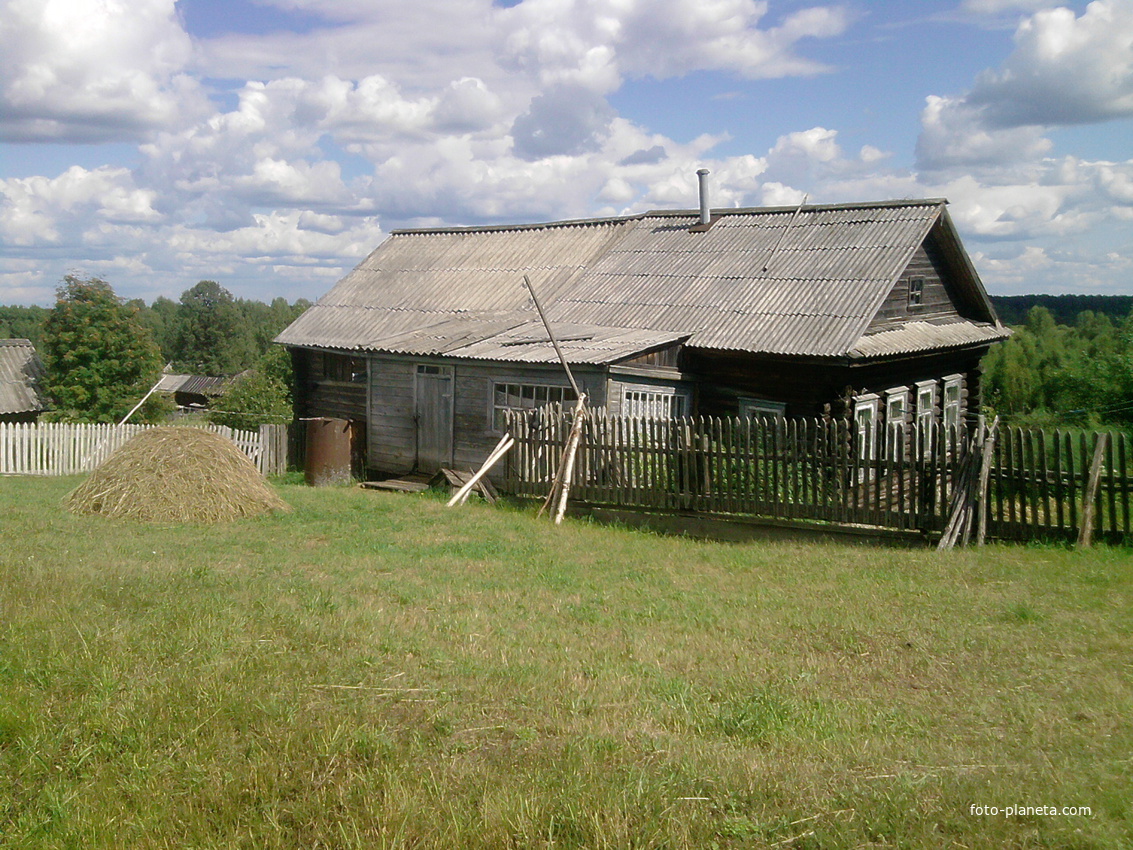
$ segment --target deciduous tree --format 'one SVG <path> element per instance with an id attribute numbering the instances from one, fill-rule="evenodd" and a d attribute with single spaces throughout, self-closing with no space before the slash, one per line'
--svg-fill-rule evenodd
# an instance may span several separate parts
<path id="1" fill-rule="evenodd" d="M 42 355 L 46 368 L 45 387 L 54 404 L 54 418 L 85 421 L 108 422 L 119 420 L 143 397 L 159 377 L 162 367 L 161 356 L 151 332 L 138 321 L 136 312 L 117 298 L 110 284 L 98 278 L 82 279 L 69 274 L 57 291 L 57 301 L 44 322 Z"/>

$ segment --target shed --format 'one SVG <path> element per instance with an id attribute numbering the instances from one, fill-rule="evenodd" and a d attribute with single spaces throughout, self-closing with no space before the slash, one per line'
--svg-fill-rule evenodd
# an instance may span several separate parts
<path id="1" fill-rule="evenodd" d="M 48 408 L 47 400 L 42 388 L 42 381 L 45 373 L 43 364 L 31 342 L 26 339 L 1 339 L 0 344 L 0 422 L 35 422 L 41 412 Z"/>

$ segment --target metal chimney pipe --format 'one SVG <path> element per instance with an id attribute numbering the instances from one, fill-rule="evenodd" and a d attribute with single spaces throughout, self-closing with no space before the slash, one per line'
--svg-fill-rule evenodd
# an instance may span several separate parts
<path id="1" fill-rule="evenodd" d="M 699 186 L 699 193 L 700 213 L 699 220 L 700 224 L 705 225 L 709 224 L 711 219 L 708 195 L 707 178 L 710 172 L 707 168 L 702 168 L 697 171 Z"/>

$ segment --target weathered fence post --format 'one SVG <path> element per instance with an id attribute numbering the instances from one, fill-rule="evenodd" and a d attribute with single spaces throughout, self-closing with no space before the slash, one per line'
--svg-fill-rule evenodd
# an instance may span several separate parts
<path id="1" fill-rule="evenodd" d="M 1096 495 L 1100 481 L 1102 464 L 1108 433 L 1099 433 L 1088 475 L 1084 493 L 1082 520 L 1078 541 L 1079 547 L 1089 547 L 1092 542 L 1093 527 L 1096 513 L 1095 507 Z"/>

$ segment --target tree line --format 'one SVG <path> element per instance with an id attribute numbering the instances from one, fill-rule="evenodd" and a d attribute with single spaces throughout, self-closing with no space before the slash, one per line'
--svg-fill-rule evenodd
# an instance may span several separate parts
<path id="1" fill-rule="evenodd" d="M 1014 423 L 1034 426 L 1133 427 L 1133 311 L 1116 320 L 1106 313 L 1087 310 L 1075 314 L 1070 322 L 1059 322 L 1047 306 L 1037 305 L 1030 308 L 1021 324 L 1014 326 L 1012 338 L 993 346 L 984 360 L 984 401 L 987 409 Z"/>
<path id="2" fill-rule="evenodd" d="M 43 387 L 53 403 L 48 420 L 117 422 L 152 388 L 165 368 L 188 374 L 229 377 L 239 376 L 224 397 L 223 410 L 210 412 L 210 420 L 244 429 L 268 421 L 288 421 L 291 417 L 291 361 L 285 350 L 271 344 L 272 339 L 310 305 L 305 299 L 291 304 L 279 297 L 269 304 L 236 298 L 216 281 L 201 281 L 181 294 L 179 302 L 162 296 L 148 306 L 141 300 L 120 300 L 106 280 L 68 275 L 57 289 L 55 307 L 0 307 L 0 338 L 27 338 L 34 343 L 47 369 Z M 174 410 L 170 399 L 154 394 L 133 418 L 137 421 L 161 421 Z"/>

